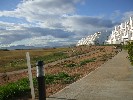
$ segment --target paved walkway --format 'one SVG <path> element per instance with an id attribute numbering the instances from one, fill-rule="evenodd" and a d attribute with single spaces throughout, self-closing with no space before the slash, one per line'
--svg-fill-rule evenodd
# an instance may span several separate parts
<path id="1" fill-rule="evenodd" d="M 133 68 L 127 58 L 126 58 L 128 55 L 126 51 L 122 51 L 112 59 L 108 61 L 100 67 L 82 79 L 68 86 L 64 89 L 48 98 L 46 99 L 49 100 L 133 100 Z"/>

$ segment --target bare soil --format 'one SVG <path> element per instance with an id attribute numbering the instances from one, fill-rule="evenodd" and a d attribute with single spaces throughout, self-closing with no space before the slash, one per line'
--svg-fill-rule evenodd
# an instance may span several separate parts
<path id="1" fill-rule="evenodd" d="M 94 46 L 90 47 L 86 47 L 88 48 L 80 47 L 76 48 L 72 51 L 68 51 L 67 53 L 70 53 L 71 56 L 73 51 L 73 54 L 76 50 L 78 51 L 82 51 L 85 53 L 81 55 L 76 55 L 73 57 L 68 58 L 66 59 L 60 60 L 50 64 L 50 63 L 46 65 L 45 70 L 45 74 L 56 74 L 60 72 L 65 72 L 72 76 L 73 76 L 77 75 L 78 77 L 75 81 L 80 79 L 88 74 L 92 71 L 99 67 L 108 60 L 110 59 L 118 53 L 118 50 L 115 49 L 111 46 Z M 8 73 L 1 73 L 0 76 L 0 85 L 3 85 L 12 82 L 14 82 L 22 78 L 28 77 L 28 75 L 27 70 L 23 71 Z M 47 97 L 57 92 L 65 87 L 70 84 L 55 83 L 57 84 L 52 84 L 46 85 L 46 93 Z M 92 58 L 96 58 L 95 62 L 91 62 L 86 64 L 87 65 L 79 66 L 78 65 L 79 64 L 81 63 L 79 62 L 86 60 L 86 59 L 90 59 Z M 72 67 L 66 67 L 67 64 L 72 64 L 70 63 L 74 63 L 78 66 Z M 32 73 L 35 78 L 36 76 L 36 71 L 34 67 L 32 70 Z M 20 99 L 23 100 L 25 99 Z"/>

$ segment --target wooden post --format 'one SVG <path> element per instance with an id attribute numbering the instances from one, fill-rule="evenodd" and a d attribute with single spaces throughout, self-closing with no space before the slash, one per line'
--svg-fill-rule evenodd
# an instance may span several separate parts
<path id="1" fill-rule="evenodd" d="M 27 52 L 26 55 L 27 60 L 28 72 L 29 77 L 30 85 L 31 90 L 32 100 L 35 100 L 35 96 L 33 82 L 31 68 L 30 59 L 29 52 Z"/>

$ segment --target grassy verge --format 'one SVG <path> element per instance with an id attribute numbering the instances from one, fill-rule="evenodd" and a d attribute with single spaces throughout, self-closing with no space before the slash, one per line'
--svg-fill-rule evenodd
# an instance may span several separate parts
<path id="1" fill-rule="evenodd" d="M 17 81 L 18 82 L 11 83 L 1 86 L 0 87 L 0 100 L 4 100 L 8 99 L 7 100 L 12 98 L 21 96 L 25 95 L 30 94 L 29 80 L 26 78 L 22 79 Z M 71 76 L 64 72 L 60 72 L 60 73 L 53 75 L 51 74 L 45 75 L 46 82 L 45 80 L 47 86 L 47 84 L 55 84 L 59 83 L 64 84 L 69 84 L 73 82 L 78 78 L 77 75 L 73 76 Z M 37 87 L 37 81 L 35 77 L 33 80 L 34 83 L 34 87 Z"/>
<path id="2" fill-rule="evenodd" d="M 43 60 L 46 63 L 48 63 L 59 60 L 59 59 L 63 59 L 68 57 L 77 56 L 82 54 L 89 53 L 92 51 L 96 51 L 100 50 L 102 51 L 106 51 L 104 46 L 96 46 L 98 47 L 92 46 L 81 46 L 79 47 L 75 47 L 67 48 L 69 47 L 63 48 L 59 48 L 43 49 L 27 50 L 10 50 L 12 51 L 2 50 L 0 52 L 0 73 L 9 72 L 18 70 L 27 68 L 25 54 L 27 52 L 31 53 L 30 54 L 32 67 L 35 67 L 35 63 L 39 60 Z M 75 65 L 69 66 L 68 64 L 68 67 L 71 67 Z M 106 46 L 109 47 L 111 48 L 111 46 Z"/>
<path id="3" fill-rule="evenodd" d="M 46 62 L 44 63 L 48 63 L 59 60 L 60 59 L 67 58 L 68 56 L 66 53 L 62 52 L 54 52 L 56 53 L 52 53 L 48 55 L 43 56 L 31 57 L 31 61 L 32 67 L 33 67 L 37 66 L 35 65 L 37 61 L 41 60 L 44 61 Z M 27 68 L 26 61 L 27 60 L 23 60 L 15 59 L 17 60 L 13 60 L 9 62 L 6 63 L 8 64 L 4 63 L 6 64 L 0 67 L 0 72 L 5 72 L 17 70 L 23 69 Z"/>
<path id="4" fill-rule="evenodd" d="M 32 59 L 34 63 L 35 62 L 36 62 L 40 60 L 43 61 L 45 61 L 45 63 L 49 63 L 60 59 L 67 58 L 69 56 L 65 53 L 61 52 L 58 52 L 48 55 L 40 57 L 36 57 Z"/>
<path id="5" fill-rule="evenodd" d="M 128 49 L 129 59 L 130 61 L 133 66 L 133 41 L 130 42 L 129 41 L 127 45 L 126 46 L 127 51 Z"/>
<path id="6" fill-rule="evenodd" d="M 5 100 L 10 98 L 10 99 L 14 97 L 18 97 L 24 95 L 25 95 L 30 91 L 29 84 L 29 83 L 28 79 L 22 79 L 14 83 L 10 83 L 6 85 L 2 86 L 0 86 L 0 100 Z"/>

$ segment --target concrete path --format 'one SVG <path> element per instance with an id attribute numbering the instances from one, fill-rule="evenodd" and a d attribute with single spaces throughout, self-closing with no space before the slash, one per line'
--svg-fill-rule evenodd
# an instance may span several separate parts
<path id="1" fill-rule="evenodd" d="M 100 67 L 82 79 L 68 86 L 64 89 L 48 98 L 46 99 L 49 100 L 133 100 L 133 68 L 127 58 L 126 58 L 128 55 L 126 51 L 122 51 L 112 59 L 108 61 Z"/>

